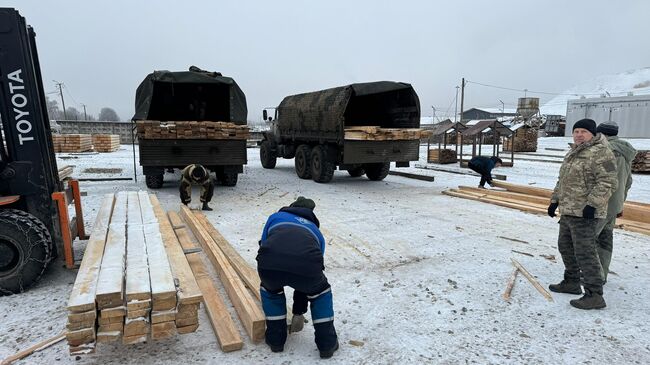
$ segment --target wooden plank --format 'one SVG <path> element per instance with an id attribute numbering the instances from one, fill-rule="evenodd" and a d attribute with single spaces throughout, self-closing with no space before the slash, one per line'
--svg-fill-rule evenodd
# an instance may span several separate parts
<path id="1" fill-rule="evenodd" d="M 169 261 L 162 240 L 162 236 L 147 193 L 145 192 L 138 192 L 141 205 L 145 242 L 147 250 L 151 283 L 152 303 L 153 310 L 168 310 L 176 307 L 176 289 Z"/>
<path id="2" fill-rule="evenodd" d="M 36 352 L 40 351 L 53 345 L 61 341 L 67 337 L 65 332 L 35 344 L 24 350 L 22 350 L 13 355 L 7 357 L 0 362 L 0 365 L 8 365 L 16 361 L 24 358 Z"/>
<path id="3" fill-rule="evenodd" d="M 151 337 L 155 340 L 167 338 L 174 336 L 177 332 L 175 322 L 164 322 L 151 325 Z"/>
<path id="4" fill-rule="evenodd" d="M 164 247 L 166 251 L 171 267 L 172 274 L 178 285 L 178 290 L 177 292 L 179 305 L 185 304 L 200 303 L 202 300 L 202 294 L 191 269 L 188 263 L 183 250 L 178 241 L 171 224 L 159 202 L 156 196 L 151 193 L 150 201 L 159 224 Z"/>
<path id="5" fill-rule="evenodd" d="M 472 192 L 485 194 L 497 197 L 501 197 L 511 199 L 515 199 L 519 200 L 548 206 L 549 202 L 547 198 L 536 196 L 519 193 L 498 190 L 488 189 L 481 189 L 476 187 L 460 186 L 457 188 L 462 191 L 468 191 Z"/>
<path id="6" fill-rule="evenodd" d="M 205 215 L 201 212 L 195 210 L 194 215 L 203 228 L 217 245 L 227 258 L 230 263 L 253 294 L 258 299 L 256 300 L 261 301 L 260 286 L 260 279 L 258 274 L 252 266 L 248 264 L 234 248 L 209 221 Z"/>
<path id="7" fill-rule="evenodd" d="M 165 311 L 156 311 L 151 313 L 151 323 L 159 323 L 164 322 L 175 321 L 176 319 L 176 315 L 177 313 L 175 309 L 171 310 Z"/>
<path id="8" fill-rule="evenodd" d="M 520 185 L 498 181 L 493 181 L 493 185 L 497 187 L 503 188 L 509 191 L 530 195 L 544 197 L 550 199 L 552 194 L 552 190 L 548 189 Z"/>
<path id="9" fill-rule="evenodd" d="M 517 275 L 519 271 L 518 268 L 515 268 L 512 273 L 508 280 L 506 288 L 502 296 L 504 300 L 509 301 L 510 299 L 512 290 L 514 286 Z"/>
<path id="10" fill-rule="evenodd" d="M 67 309 L 72 312 L 84 312 L 96 310 L 95 298 L 97 283 L 104 251 L 109 225 L 114 203 L 114 194 L 106 194 L 103 200 L 96 219 L 72 290 L 69 299 Z"/>
<path id="11" fill-rule="evenodd" d="M 68 316 L 68 322 L 74 323 L 75 322 L 86 322 L 90 320 L 94 321 L 97 317 L 97 313 L 94 309 L 90 311 L 77 313 L 70 313 Z"/>
<path id="12" fill-rule="evenodd" d="M 513 264 L 528 280 L 548 301 L 553 301 L 552 295 L 545 289 L 541 285 L 519 262 L 513 258 L 510 258 Z"/>
<path id="13" fill-rule="evenodd" d="M 231 316 L 212 279 L 209 275 L 200 253 L 187 254 L 188 261 L 203 295 L 203 301 L 205 309 L 222 351 L 227 352 L 238 350 L 243 347 L 243 342 Z M 196 247 L 189 235 L 186 228 L 180 228 L 175 231 L 183 249 L 191 249 Z"/>
<path id="14" fill-rule="evenodd" d="M 389 171 L 389 175 L 399 176 L 409 178 L 425 181 L 432 182 L 435 180 L 435 176 L 422 175 L 404 172 L 398 171 L 391 171 L 393 170 Z"/>
<path id="15" fill-rule="evenodd" d="M 142 222 L 142 218 L 138 194 L 134 191 L 128 193 L 128 225 L 127 230 L 128 242 L 126 276 L 126 301 L 139 300 L 147 300 L 151 299 L 151 290 L 148 263 L 148 259 Z"/>
<path id="16" fill-rule="evenodd" d="M 108 234 L 97 285 L 96 300 L 99 309 L 122 306 L 124 298 L 124 281 L 125 265 L 126 243 L 126 228 L 127 196 L 126 192 L 118 192 L 116 199 L 112 217 L 109 226 Z"/>
<path id="17" fill-rule="evenodd" d="M 451 196 L 473 200 L 485 202 L 490 203 L 504 207 L 522 210 L 530 213 L 537 214 L 544 214 L 545 211 L 532 207 L 526 205 L 500 201 L 491 199 L 484 197 L 473 196 L 473 195 L 467 193 L 463 193 L 456 191 L 450 190 L 452 191 L 443 191 L 443 194 Z"/>
<path id="18" fill-rule="evenodd" d="M 171 224 L 174 230 L 176 229 L 185 227 L 185 224 L 180 217 L 177 212 L 173 211 L 169 211 L 167 214 Z"/>
<path id="19" fill-rule="evenodd" d="M 75 331 L 68 331 L 66 334 L 66 338 L 70 346 L 78 346 L 84 344 L 94 342 L 96 334 L 94 326 L 93 328 L 89 328 Z"/>

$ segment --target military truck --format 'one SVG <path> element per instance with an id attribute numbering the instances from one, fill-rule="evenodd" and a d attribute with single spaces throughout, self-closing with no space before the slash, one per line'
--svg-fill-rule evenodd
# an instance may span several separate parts
<path id="1" fill-rule="evenodd" d="M 132 119 L 134 122 L 141 121 L 198 121 L 231 122 L 237 125 L 246 125 L 247 115 L 246 96 L 234 80 L 217 72 L 208 72 L 192 66 L 189 71 L 182 72 L 156 71 L 148 75 L 137 88 L 135 102 L 135 114 Z M 147 187 L 154 189 L 162 188 L 165 172 L 172 172 L 193 163 L 201 164 L 216 174 L 217 182 L 225 186 L 236 186 L 238 174 L 243 172 L 243 165 L 247 163 L 246 139 L 216 139 L 144 138 L 139 132 L 138 136 L 139 150 L 139 161 L 144 173 Z"/>
<path id="2" fill-rule="evenodd" d="M 299 178 L 313 180 L 320 183 L 331 182 L 335 168 L 346 171 L 355 178 L 365 174 L 369 180 L 380 181 L 388 175 L 391 162 L 396 162 L 396 167 L 405 167 L 419 158 L 419 139 L 403 140 L 366 140 L 346 139 L 346 129 L 367 126 L 375 126 L 392 130 L 420 128 L 420 111 L 419 98 L 410 84 L 398 82 L 380 81 L 381 82 L 360 83 L 285 97 L 271 117 L 268 109 L 263 110 L 263 118 L 271 123 L 270 131 L 264 133 L 260 146 L 260 157 L 263 168 L 274 169 L 278 157 L 289 159 L 295 158 L 295 171 Z"/>

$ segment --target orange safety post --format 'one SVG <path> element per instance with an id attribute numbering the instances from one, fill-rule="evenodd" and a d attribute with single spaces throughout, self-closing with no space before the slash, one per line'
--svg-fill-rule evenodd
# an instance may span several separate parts
<path id="1" fill-rule="evenodd" d="M 79 183 L 78 180 L 70 180 L 69 184 L 72 188 L 73 197 L 75 206 L 76 218 L 78 237 L 83 240 L 90 238 L 85 234 L 84 223 L 81 202 Z"/>
<path id="2" fill-rule="evenodd" d="M 61 192 L 54 192 L 52 195 L 52 200 L 56 202 L 59 214 L 59 223 L 62 235 L 64 253 L 66 268 L 70 269 L 74 268 L 74 261 L 72 245 L 72 240 L 71 233 L 69 225 L 69 218 L 65 193 Z"/>

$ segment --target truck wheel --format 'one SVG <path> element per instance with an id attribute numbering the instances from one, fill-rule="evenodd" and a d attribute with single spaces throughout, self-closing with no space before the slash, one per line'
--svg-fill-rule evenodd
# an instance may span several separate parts
<path id="1" fill-rule="evenodd" d="M 165 175 L 145 175 L 145 178 L 146 186 L 151 189 L 158 189 L 162 187 L 164 178 L 162 177 Z"/>
<path id="2" fill-rule="evenodd" d="M 238 179 L 238 173 L 236 172 L 218 172 L 217 174 L 217 178 L 221 185 L 226 186 L 236 186 Z"/>
<path id="3" fill-rule="evenodd" d="M 364 168 L 366 175 L 369 180 L 376 181 L 381 181 L 387 176 L 390 169 L 390 161 L 385 163 L 374 163 L 364 164 L 363 168 Z"/>
<path id="4" fill-rule="evenodd" d="M 326 183 L 332 180 L 335 166 L 328 158 L 328 150 L 326 146 L 318 146 L 314 147 L 311 153 L 311 172 L 312 178 L 315 182 L 322 183 Z"/>
<path id="5" fill-rule="evenodd" d="M 41 221 L 29 213 L 17 210 L 9 209 L 0 211 L 0 295 L 4 295 L 22 292 L 40 279 L 52 257 L 53 245 L 49 231 Z"/>
<path id="6" fill-rule="evenodd" d="M 276 153 L 272 149 L 271 142 L 265 140 L 261 143 L 260 150 L 260 159 L 263 167 L 267 169 L 272 169 L 276 166 L 277 158 Z"/>
<path id="7" fill-rule="evenodd" d="M 360 167 L 357 167 L 350 169 L 347 170 L 350 176 L 355 177 L 359 177 L 365 174 L 365 169 L 364 171 L 363 167 L 359 166 Z"/>
<path id="8" fill-rule="evenodd" d="M 311 179 L 311 148 L 307 145 L 299 145 L 296 151 L 295 160 L 295 170 L 298 177 L 302 179 Z"/>

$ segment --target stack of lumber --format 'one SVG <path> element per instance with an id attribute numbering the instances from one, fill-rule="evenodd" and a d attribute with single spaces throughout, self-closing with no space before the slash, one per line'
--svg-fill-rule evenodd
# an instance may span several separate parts
<path id="1" fill-rule="evenodd" d="M 68 153 L 74 153 L 90 151 L 92 150 L 92 138 L 90 134 L 53 134 L 52 137 L 54 149 L 54 152 L 59 153 L 59 152 Z"/>
<path id="2" fill-rule="evenodd" d="M 636 155 L 632 163 L 632 172 L 650 172 L 650 150 L 639 150 Z"/>
<path id="3" fill-rule="evenodd" d="M 538 130 L 531 128 L 526 128 L 522 127 L 517 129 L 514 136 L 514 152 L 537 152 L 538 134 Z M 503 151 L 512 151 L 513 138 L 506 138 L 503 147 Z"/>
<path id="4" fill-rule="evenodd" d="M 507 183 L 499 181 L 493 181 L 494 186 L 506 190 L 482 189 L 471 187 L 461 186 L 457 189 L 451 189 L 443 192 L 444 194 L 467 199 L 480 201 L 510 208 L 518 209 L 526 212 L 545 215 L 550 201 L 552 190 L 548 189 L 532 187 Z M 624 205 L 623 216 L 616 219 L 616 227 L 626 230 L 644 234 L 650 235 L 650 204 L 637 202 L 626 202 Z"/>
<path id="5" fill-rule="evenodd" d="M 371 140 L 375 141 L 394 140 L 414 140 L 425 139 L 431 136 L 431 131 L 419 128 L 381 128 L 377 126 L 354 126 L 354 127 L 345 127 L 345 140 Z"/>
<path id="6" fill-rule="evenodd" d="M 120 144 L 120 136 L 112 134 L 93 134 L 92 137 L 92 142 L 94 150 L 98 152 L 114 152 L 119 150 Z"/>
<path id="7" fill-rule="evenodd" d="M 430 149 L 428 152 L 428 162 L 444 164 L 454 163 L 457 162 L 457 159 L 455 150 L 449 149 Z"/>
<path id="8" fill-rule="evenodd" d="M 95 343 L 116 341 L 121 338 L 123 344 L 133 344 L 195 331 L 198 326 L 198 309 L 202 296 L 188 263 L 167 219 L 156 198 L 144 192 L 119 192 L 105 197 L 85 252 L 68 304 L 68 332 L 67 337 L 72 355 L 94 351 Z M 180 311 L 184 321 L 178 321 L 177 315 Z"/>
<path id="9" fill-rule="evenodd" d="M 196 121 L 176 121 L 172 122 L 158 121 L 138 121 L 136 124 L 138 138 L 143 139 L 197 139 L 220 140 L 245 140 L 249 138 L 250 134 L 248 127 L 245 125 L 238 125 L 234 123 L 228 122 Z"/>
<path id="10" fill-rule="evenodd" d="M 63 180 L 67 179 L 71 177 L 73 172 L 73 167 L 67 165 L 59 168 L 58 167 L 58 172 L 59 180 Z"/>

